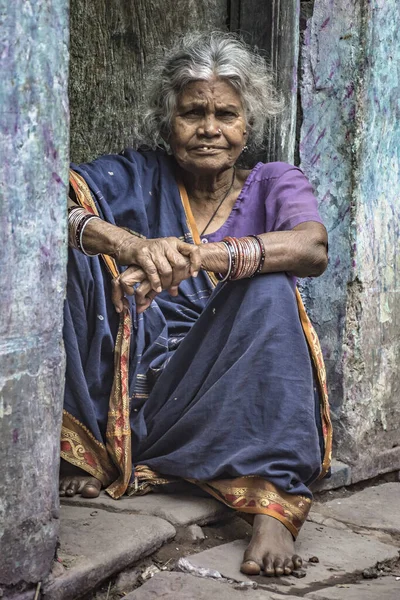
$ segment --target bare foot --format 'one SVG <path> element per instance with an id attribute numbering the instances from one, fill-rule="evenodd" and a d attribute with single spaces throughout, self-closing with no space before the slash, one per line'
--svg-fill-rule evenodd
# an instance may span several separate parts
<path id="1" fill-rule="evenodd" d="M 59 496 L 62 497 L 66 496 L 69 497 L 79 494 L 83 497 L 88 498 L 95 498 L 99 496 L 101 488 L 101 482 L 84 471 L 72 465 L 61 458 L 60 473 Z"/>
<path id="2" fill-rule="evenodd" d="M 241 566 L 241 571 L 248 575 L 258 575 L 263 569 L 265 576 L 275 576 L 290 575 L 294 570 L 299 569 L 302 565 L 302 559 L 294 552 L 294 544 L 292 536 L 288 529 L 278 520 L 267 515 L 256 515 L 254 519 L 252 538 L 248 547 L 245 552 L 243 562 Z"/>

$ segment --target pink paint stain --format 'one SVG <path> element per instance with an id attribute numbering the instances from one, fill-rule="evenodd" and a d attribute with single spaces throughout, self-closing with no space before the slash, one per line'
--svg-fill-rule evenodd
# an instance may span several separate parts
<path id="1" fill-rule="evenodd" d="M 354 86 L 355 85 L 351 84 L 347 86 L 346 90 L 345 99 L 349 99 L 354 93 Z"/>
<path id="2" fill-rule="evenodd" d="M 314 147 L 318 145 L 318 144 L 325 136 L 326 132 L 326 128 L 325 127 L 317 138 L 315 142 Z"/>
<path id="3" fill-rule="evenodd" d="M 300 144 L 300 149 L 303 149 L 305 143 L 308 139 L 313 131 L 315 127 L 315 126 L 313 123 L 309 128 L 307 132 L 302 140 Z"/>
<path id="4" fill-rule="evenodd" d="M 319 154 L 313 156 L 311 162 L 311 166 L 313 166 L 318 162 L 319 162 L 321 156 L 320 152 Z"/>
<path id="5" fill-rule="evenodd" d="M 330 21 L 330 17 L 329 17 L 322 23 L 321 28 L 321 30 L 325 29 L 328 24 Z"/>

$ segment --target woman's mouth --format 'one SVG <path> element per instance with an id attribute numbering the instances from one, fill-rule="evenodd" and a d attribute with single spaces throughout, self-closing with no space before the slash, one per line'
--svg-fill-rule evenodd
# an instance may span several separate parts
<path id="1" fill-rule="evenodd" d="M 198 146 L 193 148 L 193 151 L 203 153 L 216 153 L 221 151 L 225 149 L 224 148 L 211 146 L 207 146 L 203 145 L 205 146 Z"/>

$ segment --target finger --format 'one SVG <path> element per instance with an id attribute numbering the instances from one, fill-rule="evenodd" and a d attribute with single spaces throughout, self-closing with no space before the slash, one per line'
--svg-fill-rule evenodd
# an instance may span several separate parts
<path id="1" fill-rule="evenodd" d="M 175 297 L 178 296 L 179 291 L 179 286 L 170 286 L 172 287 L 168 289 L 168 292 L 170 295 Z"/>
<path id="2" fill-rule="evenodd" d="M 168 289 L 172 285 L 173 281 L 173 267 L 170 262 L 166 256 L 159 255 L 155 257 L 154 256 L 153 260 L 158 272 L 159 278 L 160 276 L 161 284 L 163 289 Z"/>
<path id="3" fill-rule="evenodd" d="M 137 305 L 139 306 L 144 304 L 147 303 L 146 297 L 150 292 L 154 292 L 151 285 L 150 281 L 146 279 L 140 285 L 135 288 L 135 300 Z"/>
<path id="4" fill-rule="evenodd" d="M 138 253 L 137 260 L 140 267 L 145 271 L 146 277 L 149 281 L 153 290 L 159 293 L 162 291 L 162 287 L 160 278 L 156 267 L 153 261 L 147 253 L 146 254 L 142 253 Z"/>
<path id="5" fill-rule="evenodd" d="M 191 275 L 196 277 L 201 267 L 201 260 L 200 249 L 198 246 L 182 242 L 178 245 L 178 249 L 180 253 L 189 258 L 190 262 L 190 271 Z"/>
<path id="6" fill-rule="evenodd" d="M 152 301 L 150 298 L 146 298 L 145 302 L 142 305 L 138 306 L 137 307 L 137 313 L 140 314 L 144 313 L 149 307 L 150 306 Z"/>
<path id="7" fill-rule="evenodd" d="M 151 304 L 153 300 L 157 295 L 157 293 L 153 290 L 151 289 L 145 297 L 142 304 L 138 305 L 137 306 L 137 313 L 140 314 L 144 312 Z"/>
<path id="8" fill-rule="evenodd" d="M 120 277 L 111 280 L 111 296 L 113 304 L 117 313 L 121 313 L 123 309 L 123 299 L 124 295 L 122 287 L 120 283 Z"/>
<path id="9" fill-rule="evenodd" d="M 119 280 L 122 287 L 123 292 L 129 295 L 133 295 L 135 290 L 135 285 L 141 282 L 146 279 L 146 275 L 144 271 L 140 267 L 134 266 L 130 266 L 125 272 L 120 275 Z"/>
<path id="10" fill-rule="evenodd" d="M 169 247 L 166 252 L 167 257 L 173 269 L 173 276 L 172 278 L 171 287 L 179 285 L 182 281 L 190 277 L 191 273 L 191 266 L 189 258 L 180 254 L 180 253 Z"/>

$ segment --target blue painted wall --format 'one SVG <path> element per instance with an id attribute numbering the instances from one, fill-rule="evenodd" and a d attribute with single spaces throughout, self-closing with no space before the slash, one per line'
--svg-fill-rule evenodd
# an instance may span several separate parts
<path id="1" fill-rule="evenodd" d="M 66 274 L 66 194 L 68 159 L 68 101 L 67 97 L 68 57 L 68 1 L 62 0 L 0 0 L 0 70 L 2 74 L 0 89 L 0 209 L 1 236 L 0 265 L 1 278 L 0 299 L 0 482 L 0 584 L 25 586 L 42 580 L 50 570 L 58 535 L 58 497 L 56 484 L 59 461 L 59 435 L 63 395 L 64 357 L 62 342 L 62 313 Z"/>
<path id="2" fill-rule="evenodd" d="M 329 231 L 330 245 L 330 264 L 327 274 L 319 280 L 304 282 L 306 300 L 320 335 L 327 364 L 336 429 L 337 457 L 353 464 L 353 479 L 362 479 L 400 466 L 397 430 L 400 426 L 400 411 L 398 402 L 400 349 L 399 292 L 397 284 L 400 265 L 397 251 L 400 219 L 400 121 L 399 117 L 400 105 L 400 12 L 397 0 L 316 0 L 313 17 L 308 24 L 303 51 L 302 107 L 304 116 L 300 147 L 302 166 L 314 185 L 320 200 L 320 209 Z"/>

